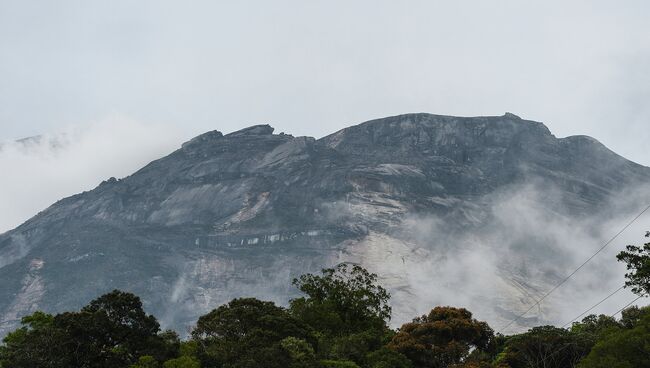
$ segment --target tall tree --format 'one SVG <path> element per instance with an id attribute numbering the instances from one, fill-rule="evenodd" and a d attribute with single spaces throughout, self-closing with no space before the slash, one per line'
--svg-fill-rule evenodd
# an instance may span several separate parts
<path id="1" fill-rule="evenodd" d="M 610 329 L 601 335 L 589 354 L 579 365 L 580 368 L 650 368 L 650 307 L 643 308 L 634 308 L 631 312 L 633 316 L 624 317 L 620 327 Z"/>
<path id="2" fill-rule="evenodd" d="M 0 361 L 3 367 L 19 368 L 24 367 L 43 368 L 56 367 L 93 368 L 126 367 L 137 362 L 140 357 L 150 355 L 161 360 L 172 357 L 176 352 L 174 346 L 177 336 L 166 333 L 158 335 L 159 325 L 155 318 L 143 312 L 141 300 L 135 295 L 115 290 L 94 300 L 79 312 L 67 312 L 53 316 L 38 312 L 23 319 L 23 327 L 6 337 L 4 346 L 0 350 Z"/>
<path id="3" fill-rule="evenodd" d="M 30 368 L 34 367 L 43 368 L 48 368 L 65 367 L 70 366 L 70 357 L 60 353 L 54 348 L 59 345 L 63 334 L 54 327 L 54 316 L 40 312 L 35 312 L 34 314 L 22 318 L 21 323 L 21 327 L 7 335 L 3 340 L 3 344 L 0 348 L 0 367 L 23 368 Z"/>
<path id="4" fill-rule="evenodd" d="M 650 294 L 650 241 L 642 246 L 628 245 L 625 251 L 620 252 L 617 256 L 618 260 L 626 263 L 627 269 L 629 272 L 625 274 L 626 280 L 626 286 L 631 287 L 633 292 L 640 296 Z M 645 233 L 645 237 L 650 238 L 650 231 Z"/>
<path id="5" fill-rule="evenodd" d="M 292 356 L 282 345 L 283 340 L 288 337 L 294 337 L 303 340 L 311 340 L 310 329 L 303 323 L 289 314 L 286 309 L 276 306 L 273 302 L 262 301 L 252 298 L 235 299 L 201 317 L 192 333 L 192 337 L 199 345 L 198 354 L 205 366 L 244 367 L 285 367 L 290 365 Z"/>
<path id="6" fill-rule="evenodd" d="M 403 354 L 411 360 L 416 368 L 432 367 L 437 368 L 444 368 L 462 362 L 473 349 L 487 349 L 494 336 L 493 331 L 485 322 L 478 321 L 472 317 L 472 313 L 463 308 L 443 307 L 435 307 L 429 314 L 416 318 L 412 322 L 403 325 L 387 346 L 391 349 Z"/>
<path id="7" fill-rule="evenodd" d="M 508 337 L 505 343 L 505 348 L 496 361 L 502 366 L 514 368 L 571 368 L 576 366 L 589 352 L 594 342 L 593 337 L 587 333 L 573 333 L 565 329 L 552 326 L 542 326 L 532 328 L 528 332 Z"/>
<path id="8" fill-rule="evenodd" d="M 321 275 L 307 274 L 292 281 L 306 296 L 290 301 L 290 310 L 293 315 L 310 325 L 318 334 L 317 356 L 328 364 L 348 364 L 352 362 L 363 367 L 368 365 L 367 357 L 369 353 L 381 348 L 386 336 L 390 331 L 387 325 L 391 312 L 388 302 L 390 296 L 386 290 L 377 283 L 378 276 L 357 265 L 340 264 L 334 268 L 323 269 Z"/>
<path id="9" fill-rule="evenodd" d="M 384 329 L 391 315 L 391 309 L 388 303 L 390 295 L 384 288 L 377 284 L 377 275 L 371 273 L 357 265 L 339 264 L 334 268 L 322 269 L 322 275 L 306 274 L 293 281 L 294 285 L 307 296 L 291 300 L 290 307 L 292 313 L 322 333 L 333 335 L 340 335 L 361 332 L 370 329 Z"/>

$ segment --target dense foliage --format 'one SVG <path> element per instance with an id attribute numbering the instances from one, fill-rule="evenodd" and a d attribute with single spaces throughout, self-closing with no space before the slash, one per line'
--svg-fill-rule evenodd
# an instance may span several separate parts
<path id="1" fill-rule="evenodd" d="M 0 363 L 2 367 L 20 368 L 49 367 L 55 368 L 68 367 L 126 367 L 137 360 L 140 356 L 152 356 L 158 361 L 166 360 L 177 355 L 180 342 L 174 332 L 159 333 L 159 325 L 154 316 L 145 314 L 139 298 L 134 295 L 118 291 L 113 291 L 93 301 L 78 312 L 67 312 L 53 316 L 39 312 L 33 314 L 22 319 L 22 327 L 5 337 L 4 344 L 0 349 Z"/>
<path id="2" fill-rule="evenodd" d="M 391 349 L 403 354 L 411 360 L 415 368 L 435 367 L 446 367 L 460 363 L 466 359 L 472 349 L 487 350 L 494 336 L 492 329 L 484 322 L 478 321 L 472 318 L 472 313 L 463 308 L 443 307 L 435 307 L 429 314 L 416 318 L 412 322 L 403 325 L 387 346 Z"/>
<path id="3" fill-rule="evenodd" d="M 388 326 L 391 312 L 388 292 L 377 283 L 377 276 L 356 265 L 341 264 L 318 275 L 308 274 L 294 280 L 294 285 L 305 295 L 291 301 L 288 309 L 253 298 L 235 299 L 200 317 L 188 339 L 181 341 L 174 331 L 161 331 L 156 318 L 145 313 L 138 296 L 116 290 L 92 301 L 79 311 L 53 315 L 37 312 L 22 319 L 21 327 L 7 335 L 0 346 L 0 368 L 254 368 L 521 368 L 650 368 L 650 308 L 631 307 L 624 310 L 620 319 L 604 315 L 591 315 L 567 329 L 550 326 L 535 327 L 524 333 L 509 336 L 495 335 L 487 323 L 475 319 L 469 310 L 452 307 L 438 307 L 393 331 Z M 650 248 L 650 242 L 642 247 L 629 246 L 617 257 L 628 264 L 628 285 L 641 297 L 649 292 Z"/>
<path id="4" fill-rule="evenodd" d="M 650 241 L 642 246 L 629 245 L 626 247 L 627 251 L 623 251 L 617 255 L 618 260 L 626 263 L 628 271 L 631 271 L 625 275 L 627 279 L 626 286 L 632 287 L 632 291 L 639 295 L 646 295 L 650 294 Z M 645 236 L 650 238 L 650 232 L 646 232 Z"/>
<path id="5" fill-rule="evenodd" d="M 293 313 L 325 333 L 335 335 L 358 333 L 369 329 L 380 330 L 386 328 L 386 322 L 390 319 L 391 309 L 388 303 L 390 296 L 386 290 L 377 284 L 377 275 L 370 273 L 358 265 L 354 265 L 350 268 L 347 264 L 340 264 L 335 268 L 322 270 L 322 275 L 305 274 L 292 282 L 307 296 L 291 300 L 291 309 Z"/>
<path id="6" fill-rule="evenodd" d="M 288 311 L 270 302 L 261 301 L 253 298 L 245 299 L 236 299 L 199 318 L 196 327 L 192 333 L 192 339 L 197 342 L 197 354 L 200 360 L 205 366 L 228 367 L 256 367 L 259 361 L 264 361 L 266 367 L 289 367 L 293 361 L 306 359 L 309 354 L 309 349 L 313 334 L 311 330 L 306 324 L 292 316 Z"/>

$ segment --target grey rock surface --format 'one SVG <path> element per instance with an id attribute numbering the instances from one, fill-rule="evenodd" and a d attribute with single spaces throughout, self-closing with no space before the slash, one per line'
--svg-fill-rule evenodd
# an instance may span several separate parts
<path id="1" fill-rule="evenodd" d="M 446 302 L 435 297 L 437 285 L 417 270 L 435 268 L 436 262 L 461 247 L 481 247 L 481 233 L 498 222 L 500 213 L 493 207 L 522 187 L 553 188 L 539 202 L 550 217 L 584 218 L 604 211 L 613 198 L 623 191 L 650 181 L 650 169 L 624 159 L 588 136 L 557 138 L 541 123 L 524 120 L 510 113 L 503 116 L 466 118 L 425 114 L 408 114 L 365 122 L 319 139 L 274 133 L 269 125 L 259 125 L 226 135 L 214 130 L 184 143 L 180 149 L 123 179 L 110 178 L 94 189 L 59 201 L 20 226 L 0 236 L 0 334 L 15 327 L 20 317 L 38 309 L 54 312 L 78 308 L 99 295 L 115 288 L 134 292 L 142 297 L 146 308 L 168 326 L 185 333 L 198 316 L 235 297 L 255 296 L 284 304 L 297 293 L 290 282 L 293 277 L 344 261 L 358 262 L 378 273 L 394 295 L 395 317 L 400 322 L 423 311 L 420 303 Z M 491 297 L 476 295 L 473 302 L 491 306 L 486 315 L 494 321 L 505 321 L 559 277 L 568 264 L 537 262 L 544 257 L 544 239 L 510 244 L 507 257 L 494 268 L 499 280 L 489 285 Z M 485 253 L 498 255 L 496 248 Z"/>

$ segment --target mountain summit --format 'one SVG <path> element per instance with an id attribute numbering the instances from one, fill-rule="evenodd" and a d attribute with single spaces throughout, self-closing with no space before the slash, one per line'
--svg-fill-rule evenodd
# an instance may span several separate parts
<path id="1" fill-rule="evenodd" d="M 201 314 L 235 297 L 256 296 L 285 304 L 297 291 L 289 287 L 291 278 L 342 262 L 357 262 L 378 273 L 394 295 L 395 320 L 422 312 L 433 303 L 452 304 L 443 291 L 474 281 L 462 278 L 481 268 L 464 267 L 472 255 L 485 255 L 491 282 L 464 294 L 467 304 L 489 305 L 488 317 L 499 321 L 508 319 L 558 279 L 571 263 L 561 259 L 571 252 L 542 237 L 525 238 L 511 230 L 506 241 L 491 229 L 507 224 L 505 218 L 529 218 L 531 211 L 517 207 L 519 203 L 531 203 L 536 221 L 580 221 L 600 213 L 622 192 L 650 182 L 650 169 L 621 158 L 590 137 L 578 136 L 557 139 L 542 123 L 525 120 L 509 113 L 495 117 L 456 117 L 425 114 L 409 114 L 369 121 L 318 139 L 275 133 L 270 125 L 258 125 L 225 135 L 213 130 L 184 143 L 181 148 L 123 179 L 110 178 L 93 190 L 62 199 L 12 231 L 0 235 L 0 331 L 14 328 L 21 317 L 38 309 L 55 312 L 77 308 L 101 294 L 116 288 L 134 292 L 142 297 L 146 308 L 170 327 L 183 331 Z M 552 318 L 542 312 L 537 319 Z M 548 253 L 559 257 L 549 262 Z M 443 278 L 452 272 L 454 280 Z M 448 263 L 463 254 L 457 263 Z"/>

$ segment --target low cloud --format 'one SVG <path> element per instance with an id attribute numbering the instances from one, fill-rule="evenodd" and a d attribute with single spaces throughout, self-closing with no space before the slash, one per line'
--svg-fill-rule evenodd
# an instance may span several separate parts
<path id="1" fill-rule="evenodd" d="M 13 142 L 0 142 L 0 170 L 3 174 L 0 183 L 0 202 L 2 206 L 0 213 L 0 234 L 17 226 L 58 200 L 71 195 L 94 188 L 102 181 L 112 177 L 123 177 L 132 173 L 149 162 L 161 157 L 179 147 L 182 142 L 188 138 L 168 126 L 147 124 L 119 116 L 112 116 L 80 127 L 72 126 L 56 133 L 46 134 Z"/>
<path id="2" fill-rule="evenodd" d="M 582 216 L 572 215 L 562 201 L 562 192 L 548 184 L 531 183 L 509 189 L 502 194 L 490 194 L 476 201 L 484 205 L 465 212 L 458 203 L 453 211 L 460 211 L 460 216 L 406 215 L 400 234 L 370 236 L 353 254 L 354 259 L 368 266 L 381 276 L 393 295 L 394 326 L 398 326 L 438 305 L 466 307 L 498 331 L 536 302 L 606 243 L 650 202 L 650 187 L 637 187 L 614 196 L 601 212 Z M 625 267 L 614 258 L 628 244 L 639 244 L 650 225 L 650 213 L 646 213 L 564 284 L 503 333 L 512 333 L 534 325 L 549 324 L 563 325 L 624 284 Z M 612 314 L 635 297 L 627 290 L 622 290 L 590 313 Z"/>

